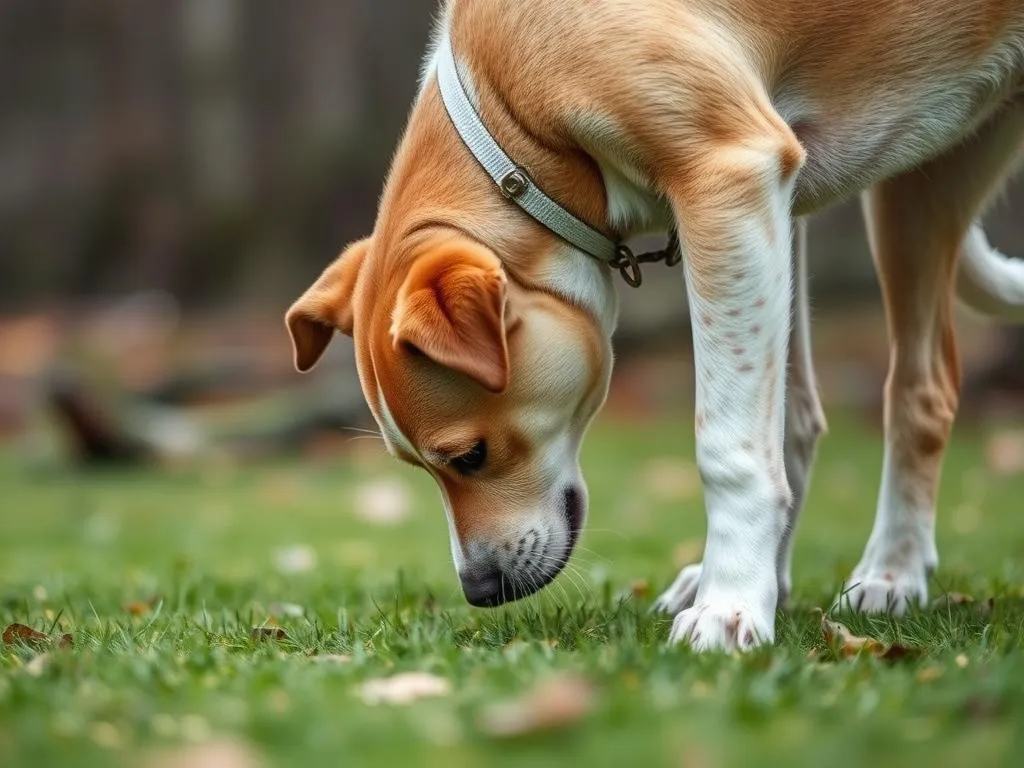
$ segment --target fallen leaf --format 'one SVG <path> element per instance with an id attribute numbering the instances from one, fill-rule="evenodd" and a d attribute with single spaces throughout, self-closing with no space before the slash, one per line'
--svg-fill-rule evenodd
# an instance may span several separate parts
<path id="1" fill-rule="evenodd" d="M 251 636 L 253 640 L 287 639 L 288 635 L 283 628 L 276 626 L 263 626 L 259 627 L 255 627 L 251 629 Z"/>
<path id="2" fill-rule="evenodd" d="M 278 571 L 285 574 L 291 574 L 309 572 L 316 568 L 317 564 L 316 552 L 310 547 L 306 545 L 295 545 L 274 550 L 274 562 Z"/>
<path id="3" fill-rule="evenodd" d="M 637 579 L 632 582 L 630 586 L 630 591 L 635 598 L 642 599 L 650 596 L 651 590 L 649 582 L 644 579 Z"/>
<path id="4" fill-rule="evenodd" d="M 183 748 L 153 754 L 145 764 L 145 768 L 259 768 L 263 763 L 251 748 L 236 741 L 221 739 Z"/>
<path id="5" fill-rule="evenodd" d="M 159 602 L 160 598 L 155 595 L 147 600 L 131 601 L 123 605 L 124 610 L 133 616 L 141 616 L 149 614 Z"/>
<path id="6" fill-rule="evenodd" d="M 447 695 L 451 689 L 449 681 L 429 673 L 417 672 L 409 672 L 368 681 L 361 686 L 359 693 L 365 703 L 374 705 L 383 703 L 401 705 L 409 704 L 420 699 Z"/>
<path id="7" fill-rule="evenodd" d="M 886 644 L 874 638 L 857 636 L 852 633 L 845 625 L 828 619 L 822 611 L 821 616 L 821 629 L 824 640 L 836 656 L 843 657 L 855 656 L 864 653 L 881 659 L 893 661 L 919 654 L 920 649 L 898 644 Z"/>
<path id="8" fill-rule="evenodd" d="M 986 446 L 986 458 L 988 467 L 994 474 L 1002 476 L 1010 476 L 1024 473 L 1024 430 L 1001 431 L 990 437 Z"/>
<path id="9" fill-rule="evenodd" d="M 641 468 L 639 482 L 655 501 L 666 502 L 687 500 L 695 497 L 700 490 L 700 478 L 695 464 L 682 459 L 670 457 L 664 457 L 651 460 Z"/>
<path id="10" fill-rule="evenodd" d="M 521 697 L 487 707 L 478 717 L 478 725 L 483 732 L 493 737 L 506 738 L 542 731 L 566 728 L 582 720 L 592 710 L 595 700 L 594 687 L 586 680 L 575 675 L 561 674 L 543 681 Z"/>
<path id="11" fill-rule="evenodd" d="M 19 644 L 37 647 L 50 642 L 52 638 L 48 635 L 33 629 L 23 624 L 15 623 L 8 626 L 4 631 L 2 635 L 3 642 L 8 645 Z"/>
<path id="12" fill-rule="evenodd" d="M 353 502 L 356 515 L 370 523 L 387 526 L 398 524 L 409 516 L 412 504 L 410 492 L 405 482 L 395 477 L 387 477 L 363 483 L 356 488 Z"/>

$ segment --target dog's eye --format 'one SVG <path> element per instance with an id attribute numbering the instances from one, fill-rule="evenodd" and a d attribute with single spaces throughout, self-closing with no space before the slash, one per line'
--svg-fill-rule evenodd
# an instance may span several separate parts
<path id="1" fill-rule="evenodd" d="M 487 457 L 487 446 L 485 440 L 478 440 L 472 448 L 465 453 L 450 460 L 450 465 L 461 474 L 466 475 L 470 474 L 481 469 L 485 462 Z"/>

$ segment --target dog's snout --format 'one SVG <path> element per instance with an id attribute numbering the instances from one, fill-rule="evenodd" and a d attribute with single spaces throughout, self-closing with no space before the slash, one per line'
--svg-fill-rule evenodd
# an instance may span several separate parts
<path id="1" fill-rule="evenodd" d="M 460 574 L 460 579 L 466 601 L 475 607 L 491 607 L 499 605 L 511 597 L 510 593 L 506 595 L 505 581 L 500 570 L 495 567 L 488 567 L 484 568 L 474 568 Z"/>

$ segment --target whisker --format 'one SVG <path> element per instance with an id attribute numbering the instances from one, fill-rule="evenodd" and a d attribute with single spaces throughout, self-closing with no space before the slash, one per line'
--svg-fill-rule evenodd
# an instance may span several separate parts
<path id="1" fill-rule="evenodd" d="M 382 437 L 381 431 L 377 430 L 369 429 L 351 426 L 340 427 L 343 430 L 363 433 L 370 435 L 375 435 L 378 437 Z"/>

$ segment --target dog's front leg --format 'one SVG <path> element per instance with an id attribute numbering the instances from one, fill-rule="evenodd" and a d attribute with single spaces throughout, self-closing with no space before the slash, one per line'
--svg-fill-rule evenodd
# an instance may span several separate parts
<path id="1" fill-rule="evenodd" d="M 671 195 L 685 246 L 687 284 L 692 314 L 696 376 L 695 421 L 698 465 L 704 485 L 708 527 L 702 570 L 693 605 L 677 615 L 670 635 L 673 642 L 688 642 L 697 649 L 745 649 L 774 640 L 774 619 L 778 595 L 776 565 L 791 499 L 783 456 L 785 381 L 791 293 L 791 200 L 794 178 L 804 156 L 798 142 L 783 130 L 778 136 L 744 145 L 711 149 Z"/>

